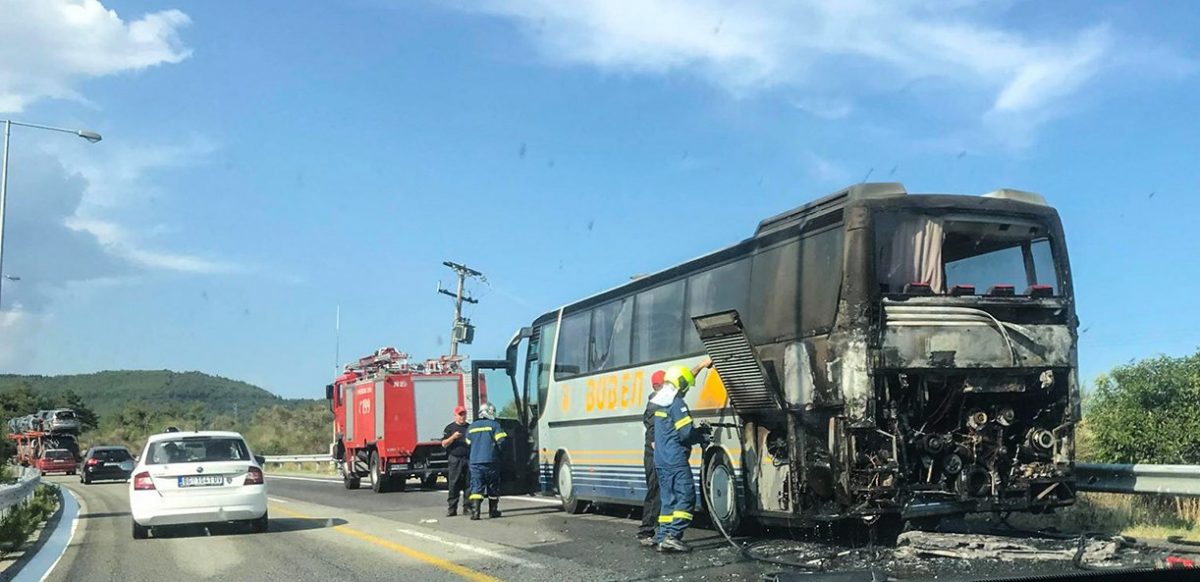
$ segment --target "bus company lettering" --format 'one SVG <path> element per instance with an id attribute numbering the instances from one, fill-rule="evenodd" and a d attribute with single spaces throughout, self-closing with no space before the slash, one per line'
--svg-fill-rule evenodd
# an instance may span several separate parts
<path id="1" fill-rule="evenodd" d="M 585 408 L 586 412 L 601 411 L 628 410 L 641 410 L 645 404 L 644 379 L 644 372 L 640 371 L 624 372 L 603 375 L 587 379 L 585 399 Z"/>

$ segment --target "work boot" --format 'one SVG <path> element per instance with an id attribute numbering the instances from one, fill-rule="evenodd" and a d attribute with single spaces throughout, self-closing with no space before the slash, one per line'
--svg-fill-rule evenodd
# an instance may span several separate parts
<path id="1" fill-rule="evenodd" d="M 470 520 L 479 520 L 482 502 L 481 500 L 479 501 L 475 501 L 470 503 L 471 511 Z"/>
<path id="2" fill-rule="evenodd" d="M 501 513 L 498 508 L 499 499 L 493 498 L 489 498 L 489 518 L 497 518 L 501 517 Z"/>
<path id="3" fill-rule="evenodd" d="M 685 553 L 691 551 L 691 547 L 687 545 L 677 538 L 670 536 L 666 536 L 658 546 L 658 552 L 676 552 Z"/>
<path id="4" fill-rule="evenodd" d="M 446 516 L 449 517 L 457 516 L 458 512 L 458 507 L 457 502 L 453 504 L 449 505 L 448 510 L 447 508 Z"/>

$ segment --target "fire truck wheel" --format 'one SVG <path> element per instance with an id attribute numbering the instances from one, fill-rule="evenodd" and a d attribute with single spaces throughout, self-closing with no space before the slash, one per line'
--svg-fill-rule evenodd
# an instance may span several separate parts
<path id="1" fill-rule="evenodd" d="M 349 490 L 354 490 L 360 488 L 360 478 L 343 468 L 343 479 L 344 487 Z"/>
<path id="2" fill-rule="evenodd" d="M 436 488 L 438 477 L 438 473 L 431 473 L 422 477 L 421 482 L 422 487 L 428 489 L 432 489 Z"/>
<path id="3" fill-rule="evenodd" d="M 718 453 L 710 457 L 703 473 L 702 486 L 703 497 L 710 519 L 718 523 L 727 534 L 734 535 L 741 525 L 741 501 L 735 473 L 724 453 Z"/>
<path id="4" fill-rule="evenodd" d="M 389 480 L 386 475 L 381 471 L 380 462 L 377 452 L 372 451 L 369 463 L 369 473 L 371 488 L 375 493 L 383 493 L 389 491 Z"/>
<path id="5" fill-rule="evenodd" d="M 574 491 L 572 469 L 569 461 L 565 455 L 559 461 L 555 471 L 555 484 L 561 499 L 564 511 L 570 514 L 581 514 L 586 508 L 586 503 L 577 498 Z"/>

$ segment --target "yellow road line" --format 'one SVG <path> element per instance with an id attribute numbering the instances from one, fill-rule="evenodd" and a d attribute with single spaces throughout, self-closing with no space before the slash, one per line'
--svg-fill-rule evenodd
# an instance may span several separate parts
<path id="1" fill-rule="evenodd" d="M 333 526 L 335 531 L 415 559 L 474 582 L 501 582 L 499 579 L 434 556 L 427 554 L 392 541 L 363 532 L 345 525 Z M 272 512 L 302 519 L 318 519 L 313 517 L 285 509 L 277 505 L 272 508 Z"/>

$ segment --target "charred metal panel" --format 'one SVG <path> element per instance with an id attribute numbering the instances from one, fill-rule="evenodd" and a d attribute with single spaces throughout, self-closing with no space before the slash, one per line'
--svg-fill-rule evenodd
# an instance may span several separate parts
<path id="1" fill-rule="evenodd" d="M 881 344 L 881 367 L 891 369 L 1047 368 L 1068 367 L 1073 365 L 1072 348 L 1074 344 L 1072 330 L 1064 324 L 1016 323 L 999 318 L 982 309 L 954 305 L 934 306 L 884 302 L 884 325 Z"/>

